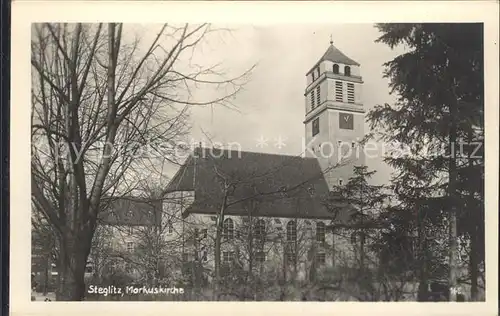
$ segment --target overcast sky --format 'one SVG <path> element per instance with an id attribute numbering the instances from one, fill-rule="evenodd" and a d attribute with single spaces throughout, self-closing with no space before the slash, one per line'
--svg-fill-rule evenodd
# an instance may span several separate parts
<path id="1" fill-rule="evenodd" d="M 334 24 L 330 25 L 297 24 L 293 25 L 244 26 L 230 26 L 234 31 L 214 37 L 198 51 L 197 58 L 198 63 L 222 62 L 229 72 L 236 75 L 254 64 L 258 63 L 245 90 L 239 94 L 234 102 L 240 111 L 234 111 L 224 108 L 197 107 L 191 109 L 191 140 L 204 141 L 204 132 L 209 134 L 212 140 L 223 143 L 238 142 L 243 150 L 297 155 L 301 154 L 304 131 L 303 123 L 305 112 L 304 90 L 306 83 L 306 73 L 318 60 L 328 48 L 331 36 L 335 46 L 348 56 L 361 64 L 361 74 L 364 80 L 363 95 L 364 107 L 368 111 L 377 104 L 390 103 L 394 101 L 394 96 L 389 95 L 388 80 L 383 77 L 383 64 L 403 52 L 403 49 L 393 50 L 381 43 L 374 43 L 381 33 L 371 24 Z M 375 182 L 380 183 L 388 181 L 391 170 L 379 159 L 367 159 L 367 166 L 378 171 Z M 267 147 L 259 146 L 258 140 L 262 137 L 269 140 Z M 275 140 L 279 137 L 283 138 L 285 146 L 275 147 Z M 370 131 L 367 123 L 364 132 Z M 150 32 L 148 36 L 155 36 L 154 32 Z"/>

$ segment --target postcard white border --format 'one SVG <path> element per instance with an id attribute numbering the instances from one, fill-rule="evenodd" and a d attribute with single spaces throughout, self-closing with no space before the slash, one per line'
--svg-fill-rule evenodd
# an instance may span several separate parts
<path id="1" fill-rule="evenodd" d="M 12 2 L 11 130 L 10 189 L 11 199 L 10 303 L 11 315 L 156 315 L 160 314 L 179 315 L 206 314 L 227 315 L 322 315 L 351 314 L 356 315 L 364 313 L 386 315 L 496 315 L 498 291 L 498 117 L 498 67 L 498 23 L 499 7 L 496 1 L 444 2 L 419 1 L 411 2 L 387 1 L 349 2 L 262 2 L 208 1 L 204 2 L 116 1 L 32 1 L 18 0 Z M 47 21 L 82 22 L 112 21 L 149 23 L 156 22 L 200 22 L 250 24 L 299 23 L 364 23 L 387 22 L 483 22 L 485 27 L 485 61 L 486 179 L 486 275 L 487 281 L 486 302 L 466 303 L 429 303 L 403 302 L 399 303 L 309 302 L 133 302 L 30 302 L 30 295 L 30 158 L 30 23 Z"/>

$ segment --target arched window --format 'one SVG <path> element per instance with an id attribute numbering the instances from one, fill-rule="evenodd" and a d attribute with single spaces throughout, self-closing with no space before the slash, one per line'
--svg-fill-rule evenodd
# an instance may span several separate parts
<path id="1" fill-rule="evenodd" d="M 263 219 L 260 219 L 256 221 L 254 228 L 254 235 L 257 240 L 262 241 L 265 239 L 265 223 Z"/>
<path id="2" fill-rule="evenodd" d="M 338 64 L 334 64 L 333 67 L 333 73 L 335 74 L 339 74 L 339 66 Z"/>
<path id="3" fill-rule="evenodd" d="M 295 241 L 297 236 L 296 227 L 296 225 L 294 221 L 292 220 L 287 223 L 287 241 Z"/>
<path id="4" fill-rule="evenodd" d="M 349 66 L 345 66 L 344 69 L 344 75 L 346 76 L 350 76 L 351 74 L 351 68 Z"/>
<path id="5" fill-rule="evenodd" d="M 295 264 L 297 259 L 296 252 L 296 245 L 297 231 L 296 222 L 292 220 L 290 220 L 287 224 L 286 230 L 287 236 L 285 246 L 286 260 L 288 264 Z"/>
<path id="6" fill-rule="evenodd" d="M 316 240 L 319 242 L 324 243 L 325 241 L 325 232 L 326 228 L 324 223 L 322 222 L 317 222 L 316 227 Z"/>
<path id="7" fill-rule="evenodd" d="M 265 221 L 262 219 L 260 219 L 256 221 L 254 228 L 254 235 L 256 244 L 255 245 L 255 261 L 260 263 L 265 261 L 264 245 L 265 241 Z"/>
<path id="8" fill-rule="evenodd" d="M 232 219 L 228 218 L 224 220 L 223 227 L 223 237 L 227 239 L 233 239 L 234 237 L 234 224 Z"/>

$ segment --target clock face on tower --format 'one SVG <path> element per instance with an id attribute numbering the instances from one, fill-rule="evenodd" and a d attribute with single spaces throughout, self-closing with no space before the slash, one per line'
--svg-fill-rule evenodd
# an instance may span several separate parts
<path id="1" fill-rule="evenodd" d="M 353 130 L 353 114 L 343 113 L 339 113 L 339 128 L 344 129 L 348 129 Z"/>

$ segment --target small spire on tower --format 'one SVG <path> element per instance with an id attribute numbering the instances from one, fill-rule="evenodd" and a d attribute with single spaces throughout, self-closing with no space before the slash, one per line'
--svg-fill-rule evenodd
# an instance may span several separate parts
<path id="1" fill-rule="evenodd" d="M 330 36 L 330 44 L 333 45 L 333 38 L 331 33 Z"/>

